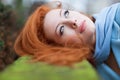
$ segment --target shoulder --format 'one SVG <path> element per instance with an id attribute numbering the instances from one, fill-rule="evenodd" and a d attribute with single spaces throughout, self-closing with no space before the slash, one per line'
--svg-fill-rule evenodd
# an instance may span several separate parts
<path id="1" fill-rule="evenodd" d="M 118 4 L 116 5 L 118 5 L 115 16 L 115 20 L 120 26 L 120 3 Z"/>
<path id="2" fill-rule="evenodd" d="M 120 4 L 119 2 L 117 9 L 116 14 L 119 14 L 120 16 Z"/>

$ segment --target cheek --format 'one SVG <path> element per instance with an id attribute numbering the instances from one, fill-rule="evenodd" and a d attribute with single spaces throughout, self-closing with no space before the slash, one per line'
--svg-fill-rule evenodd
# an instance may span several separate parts
<path id="1" fill-rule="evenodd" d="M 66 40 L 66 42 L 74 44 L 77 43 L 81 43 L 81 42 L 80 38 L 76 35 L 73 35 L 69 36 Z"/>
<path id="2" fill-rule="evenodd" d="M 65 31 L 63 36 L 61 40 L 62 43 L 70 43 L 74 44 L 77 43 L 81 43 L 81 41 L 78 35 L 75 31 L 75 30 L 69 28 L 65 28 Z"/>

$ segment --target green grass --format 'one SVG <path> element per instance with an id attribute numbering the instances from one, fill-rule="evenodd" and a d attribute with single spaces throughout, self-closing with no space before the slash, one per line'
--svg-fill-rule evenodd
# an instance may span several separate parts
<path id="1" fill-rule="evenodd" d="M 0 80 L 99 80 L 99 78 L 97 74 L 90 64 L 86 61 L 84 61 L 78 64 L 74 65 L 74 68 L 65 67 L 61 67 L 50 65 L 43 63 L 29 63 L 27 62 L 28 58 L 24 57 L 18 60 L 13 64 L 4 70 L 0 75 Z"/>

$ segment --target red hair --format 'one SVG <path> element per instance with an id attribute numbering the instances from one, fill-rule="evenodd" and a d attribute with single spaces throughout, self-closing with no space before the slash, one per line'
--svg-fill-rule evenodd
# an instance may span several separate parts
<path id="1" fill-rule="evenodd" d="M 91 48 L 87 46 L 82 46 L 78 48 L 78 47 L 62 46 L 58 45 L 53 42 L 49 42 L 49 40 L 47 40 L 44 34 L 43 26 L 44 20 L 45 15 L 51 10 L 48 6 L 43 5 L 43 6 L 38 7 L 34 13 L 29 17 L 23 29 L 18 37 L 15 42 L 14 47 L 15 50 L 17 54 L 19 54 L 21 56 L 27 55 L 31 55 L 33 57 L 32 60 L 35 61 L 41 61 L 46 62 L 51 64 L 64 65 L 70 65 L 76 62 L 83 61 L 81 60 L 86 59 L 90 57 L 92 52 Z"/>

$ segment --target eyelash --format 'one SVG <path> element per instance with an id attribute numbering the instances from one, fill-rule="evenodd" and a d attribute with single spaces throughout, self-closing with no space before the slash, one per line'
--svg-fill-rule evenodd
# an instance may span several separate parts
<path id="1" fill-rule="evenodd" d="M 64 32 L 64 26 L 61 26 L 59 32 L 60 36 L 62 36 Z"/>
<path id="2" fill-rule="evenodd" d="M 59 32 L 60 36 L 62 36 L 64 32 L 64 26 L 61 26 Z M 69 11 L 67 10 L 65 10 L 64 14 L 65 18 L 68 18 L 69 14 Z"/>
<path id="3" fill-rule="evenodd" d="M 68 18 L 69 14 L 69 11 L 67 10 L 65 10 L 64 14 L 65 18 Z"/>

